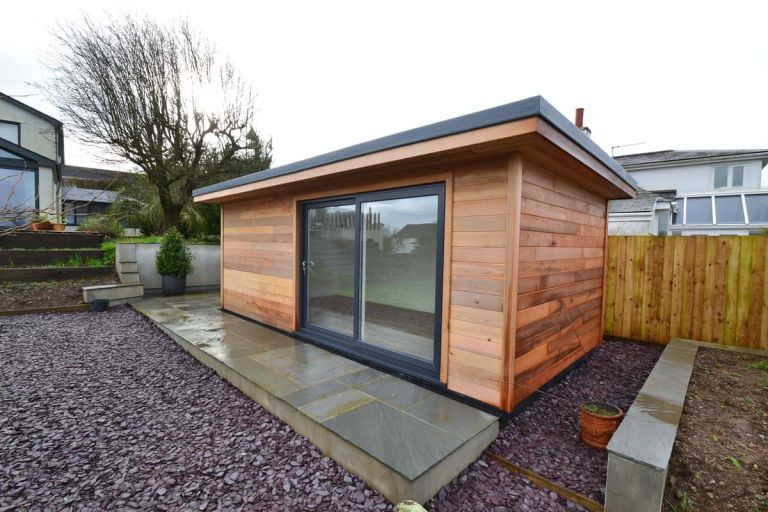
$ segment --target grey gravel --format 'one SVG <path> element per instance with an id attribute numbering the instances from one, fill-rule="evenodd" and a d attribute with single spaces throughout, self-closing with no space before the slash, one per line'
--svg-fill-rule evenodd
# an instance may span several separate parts
<path id="1" fill-rule="evenodd" d="M 280 511 L 392 510 L 384 498 L 319 451 L 311 443 L 192 358 L 166 336 L 128 307 L 117 307 L 107 312 L 8 317 L 0 320 L 0 510 L 241 510 Z M 562 469 L 563 481 L 599 498 L 600 477 L 604 480 L 604 455 L 578 443 L 574 409 L 554 407 L 552 397 L 543 397 L 504 427 L 493 448 L 511 459 L 546 474 Z M 425 506 L 431 511 L 571 510 L 577 507 L 481 457 Z M 580 396 L 569 388 L 581 385 L 586 398 L 603 399 L 598 390 L 620 388 L 604 397 L 625 407 L 637 391 L 646 366 L 659 355 L 654 347 L 609 342 L 598 348 L 590 363 L 576 370 L 550 392 L 575 400 Z M 632 378 L 627 378 L 627 365 L 642 366 Z"/>

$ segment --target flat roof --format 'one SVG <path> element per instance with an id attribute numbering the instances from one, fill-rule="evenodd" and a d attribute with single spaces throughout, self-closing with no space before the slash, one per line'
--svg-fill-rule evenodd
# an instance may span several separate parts
<path id="1" fill-rule="evenodd" d="M 598 146 L 595 142 L 558 111 L 541 96 L 535 96 L 530 98 L 390 135 L 289 164 L 250 174 L 193 190 L 193 196 L 198 196 L 270 179 L 311 169 L 317 167 L 387 150 L 461 133 L 533 117 L 542 118 L 603 164 L 625 183 L 634 188 L 637 186 L 635 180 L 625 171 L 623 167 Z"/>

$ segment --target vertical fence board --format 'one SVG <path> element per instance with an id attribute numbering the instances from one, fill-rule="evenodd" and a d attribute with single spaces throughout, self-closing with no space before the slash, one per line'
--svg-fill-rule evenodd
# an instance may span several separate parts
<path id="1" fill-rule="evenodd" d="M 609 238 L 604 329 L 608 335 L 667 344 L 670 338 L 680 337 L 731 345 L 768 349 L 768 237 L 753 236 L 749 237 L 728 236 L 710 237 L 649 237 L 618 236 Z"/>

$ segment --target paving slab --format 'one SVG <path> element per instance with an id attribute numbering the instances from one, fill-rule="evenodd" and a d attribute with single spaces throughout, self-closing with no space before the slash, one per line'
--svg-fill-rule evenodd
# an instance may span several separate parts
<path id="1" fill-rule="evenodd" d="M 499 428 L 497 417 L 406 381 L 220 310 L 218 294 L 208 293 L 169 297 L 147 297 L 130 302 L 134 308 L 152 321 L 192 355 L 310 440 L 324 453 L 369 484 L 394 503 L 407 499 L 426 502 L 477 458 L 496 437 Z"/>

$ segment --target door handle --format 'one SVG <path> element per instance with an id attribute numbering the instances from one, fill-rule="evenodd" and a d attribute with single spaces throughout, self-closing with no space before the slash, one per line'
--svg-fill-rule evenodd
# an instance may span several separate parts
<path id="1" fill-rule="evenodd" d="M 314 265 L 314 262 L 304 260 L 306 261 L 302 261 L 302 269 L 305 275 L 306 275 L 308 271 L 312 271 L 311 270 Z"/>

